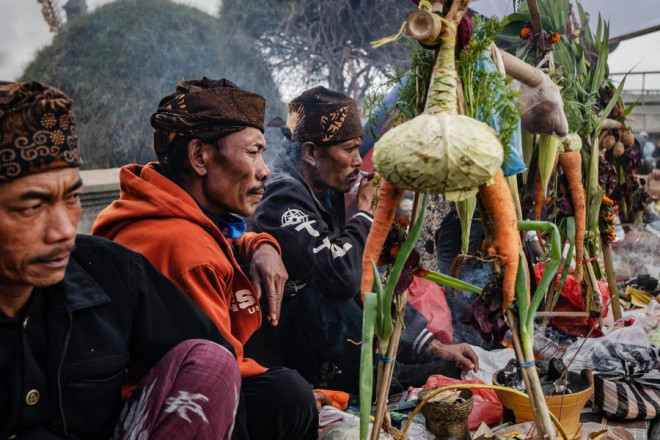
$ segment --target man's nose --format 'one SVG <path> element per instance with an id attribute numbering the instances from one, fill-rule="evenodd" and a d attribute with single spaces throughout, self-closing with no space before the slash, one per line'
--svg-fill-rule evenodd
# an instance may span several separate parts
<path id="1" fill-rule="evenodd" d="M 79 209 L 75 210 L 63 205 L 58 205 L 49 210 L 48 215 L 46 233 L 46 239 L 48 243 L 54 243 L 68 241 L 75 239 L 79 217 Z"/>
<path id="2" fill-rule="evenodd" d="M 256 172 L 256 176 L 257 180 L 261 181 L 265 181 L 269 176 L 270 175 L 270 171 L 268 167 L 262 157 L 259 164 Z"/>
<path id="3" fill-rule="evenodd" d="M 355 167 L 359 167 L 362 165 L 363 161 L 363 160 L 359 152 L 360 151 L 356 149 L 353 155 L 352 162 L 352 166 Z"/>

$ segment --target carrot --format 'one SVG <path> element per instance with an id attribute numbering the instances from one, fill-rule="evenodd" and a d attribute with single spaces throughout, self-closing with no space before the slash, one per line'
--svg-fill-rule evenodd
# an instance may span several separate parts
<path id="1" fill-rule="evenodd" d="M 393 223 L 399 203 L 403 194 L 403 190 L 381 177 L 380 183 L 377 191 L 378 203 L 374 213 L 374 220 L 367 238 L 363 254 L 362 267 L 361 296 L 363 300 L 366 292 L 371 292 L 373 288 L 374 278 L 372 262 L 378 261 L 384 243 L 388 235 Z"/>
<path id="2" fill-rule="evenodd" d="M 504 268 L 502 306 L 505 311 L 515 298 L 515 284 L 519 263 L 519 249 L 521 245 L 517 227 L 517 217 L 514 202 L 508 185 L 502 171 L 498 170 L 494 177 L 494 183 L 490 185 L 485 184 L 479 186 L 479 195 L 482 203 L 493 225 L 494 238 L 488 250 L 489 255 L 498 255 L 501 264 Z"/>
<path id="3" fill-rule="evenodd" d="M 581 275 L 584 251 L 584 242 L 586 231 L 586 205 L 584 189 L 582 181 L 582 158 L 579 151 L 565 152 L 559 156 L 559 161 L 568 182 L 575 215 L 575 224 L 576 228 L 575 232 L 576 272 L 575 278 L 578 284 L 581 279 Z"/>

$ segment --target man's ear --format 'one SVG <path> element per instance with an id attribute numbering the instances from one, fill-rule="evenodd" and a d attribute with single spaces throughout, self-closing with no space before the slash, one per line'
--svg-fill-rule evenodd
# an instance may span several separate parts
<path id="1" fill-rule="evenodd" d="M 319 152 L 319 147 L 312 142 L 308 141 L 301 144 L 301 157 L 302 161 L 313 167 L 316 166 Z"/>
<path id="2" fill-rule="evenodd" d="M 207 167 L 209 159 L 208 148 L 200 139 L 194 138 L 188 142 L 187 158 L 189 167 L 192 172 L 201 177 L 207 175 Z"/>

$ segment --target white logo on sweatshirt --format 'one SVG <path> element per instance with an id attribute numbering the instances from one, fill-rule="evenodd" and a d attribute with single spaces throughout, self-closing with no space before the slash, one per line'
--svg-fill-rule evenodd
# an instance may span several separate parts
<path id="1" fill-rule="evenodd" d="M 253 314 L 259 310 L 259 306 L 257 303 L 253 293 L 247 289 L 243 289 L 236 292 L 232 295 L 230 309 L 232 312 L 236 312 L 240 310 L 247 310 L 249 314 Z"/>
<path id="2" fill-rule="evenodd" d="M 317 221 L 315 220 L 309 220 L 308 215 L 301 211 L 297 209 L 288 209 L 284 213 L 281 218 L 281 227 L 296 226 L 295 230 L 299 232 L 304 229 L 313 237 L 317 237 L 320 235 L 318 231 L 311 226 Z"/>
<path id="3" fill-rule="evenodd" d="M 341 247 L 336 244 L 331 244 L 329 237 L 324 237 L 322 244 L 312 249 L 315 254 L 319 252 L 324 249 L 329 248 L 334 259 L 342 257 L 352 248 L 352 244 L 348 243 L 344 243 Z"/>

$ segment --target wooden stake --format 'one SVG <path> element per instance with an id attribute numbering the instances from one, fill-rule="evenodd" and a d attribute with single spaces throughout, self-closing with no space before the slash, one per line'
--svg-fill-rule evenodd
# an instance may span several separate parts
<path id="1" fill-rule="evenodd" d="M 619 295 L 616 282 L 616 275 L 614 270 L 610 245 L 601 235 L 601 246 L 603 254 L 603 258 L 608 286 L 610 292 L 611 304 L 614 320 L 619 320 L 622 316 L 621 308 L 619 299 Z"/>
<path id="2" fill-rule="evenodd" d="M 401 294 L 397 307 L 396 314 L 399 317 L 394 324 L 394 330 L 388 346 L 388 350 L 385 356 L 390 361 L 386 363 L 381 359 L 379 359 L 378 365 L 378 377 L 376 401 L 376 408 L 372 430 L 370 440 L 377 440 L 384 420 L 394 367 L 394 360 L 390 360 L 396 356 L 402 330 L 403 311 L 407 302 L 407 290 Z"/>

